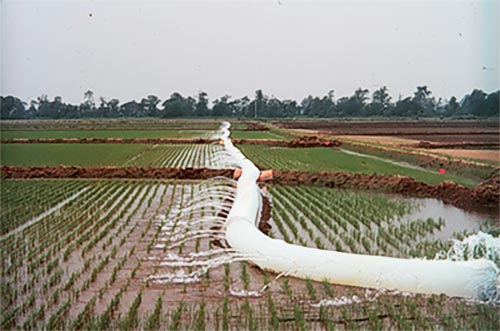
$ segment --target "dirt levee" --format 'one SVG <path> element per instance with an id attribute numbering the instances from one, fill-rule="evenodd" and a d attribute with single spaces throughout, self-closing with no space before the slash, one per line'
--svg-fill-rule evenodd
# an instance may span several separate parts
<path id="1" fill-rule="evenodd" d="M 0 144 L 30 144 L 34 143 L 59 144 L 205 144 L 218 143 L 220 140 L 199 138 L 195 139 L 179 138 L 36 138 L 32 139 L 24 138 L 16 138 L 12 139 L 1 139 Z M 233 143 L 238 144 L 248 144 L 261 145 L 292 148 L 315 147 L 337 147 L 341 145 L 341 142 L 337 140 L 328 140 L 319 138 L 315 136 L 304 136 L 291 141 L 286 141 L 275 139 L 232 139 Z"/>
<path id="2" fill-rule="evenodd" d="M 131 167 L 84 167 L 68 166 L 46 167 L 27 167 L 1 166 L 1 178 L 16 178 L 20 179 L 43 178 L 133 178 L 142 179 L 151 178 L 186 179 L 201 180 L 220 176 L 231 177 L 233 173 L 232 169 L 187 168 L 153 168 Z"/>

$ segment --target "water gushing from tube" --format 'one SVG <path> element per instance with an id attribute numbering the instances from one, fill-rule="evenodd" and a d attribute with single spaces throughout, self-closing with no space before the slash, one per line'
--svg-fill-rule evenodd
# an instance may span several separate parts
<path id="1" fill-rule="evenodd" d="M 482 258 L 463 261 L 447 259 L 443 260 L 406 259 L 378 256 L 354 254 L 323 250 L 289 244 L 281 240 L 269 238 L 257 229 L 261 199 L 257 182 L 260 172 L 255 165 L 242 154 L 231 142 L 228 121 L 221 125 L 221 137 L 225 149 L 243 172 L 238 180 L 235 198 L 225 224 L 225 237 L 230 246 L 236 251 L 246 256 L 253 256 L 252 262 L 263 269 L 279 273 L 285 272 L 299 278 L 326 281 L 337 284 L 388 290 L 429 294 L 445 294 L 451 296 L 469 297 L 487 301 L 498 301 L 500 294 L 500 279 L 498 267 L 490 260 Z"/>

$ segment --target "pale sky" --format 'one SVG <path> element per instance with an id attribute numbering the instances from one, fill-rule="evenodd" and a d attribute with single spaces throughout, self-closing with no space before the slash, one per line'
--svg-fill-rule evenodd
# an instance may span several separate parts
<path id="1" fill-rule="evenodd" d="M 253 96 L 256 89 L 262 89 L 266 95 L 299 100 L 308 95 L 323 96 L 333 88 L 336 98 L 351 95 L 357 87 L 368 88 L 371 92 L 385 84 L 394 98 L 412 95 L 418 85 L 427 85 L 436 97 L 450 98 L 453 94 L 459 98 L 478 87 L 488 93 L 500 88 L 499 77 L 499 1 L 296 1 L 122 1 L 19 1 L 0 0 L 1 30 L 1 95 L 15 95 L 26 101 L 47 93 L 50 99 L 60 95 L 65 102 L 80 103 L 86 90 L 93 90 L 96 97 L 117 98 L 123 102 L 153 94 L 164 100 L 175 90 L 185 95 L 195 95 L 201 90 L 207 91 L 211 100 L 226 94 L 236 97 Z"/>

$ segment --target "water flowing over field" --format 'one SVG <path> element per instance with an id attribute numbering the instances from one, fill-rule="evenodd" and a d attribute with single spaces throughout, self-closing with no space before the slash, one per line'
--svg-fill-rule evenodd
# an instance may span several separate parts
<path id="1" fill-rule="evenodd" d="M 493 329 L 499 322 L 498 303 L 437 295 L 402 293 L 394 291 L 337 285 L 321 280 L 292 278 L 287 271 L 279 274 L 258 268 L 251 260 L 258 262 L 261 257 L 244 253 L 230 246 L 226 236 L 227 220 L 237 196 L 237 181 L 226 177 L 217 177 L 206 180 L 126 179 L 61 179 L 1 180 L 1 211 L 0 256 L 2 280 L 0 329 L 223 329 L 268 329 L 279 330 L 332 329 L 456 329 L 460 328 Z M 258 212 L 263 231 L 273 238 L 297 245 L 326 250 L 367 255 L 433 259 L 468 260 L 484 256 L 499 266 L 500 247 L 496 215 L 470 214 L 436 201 L 417 200 L 379 194 L 321 187 L 280 185 L 260 181 L 258 193 L 265 202 Z M 220 144 L 129 144 L 132 149 L 112 162 L 125 166 L 236 168 L 236 164 Z M 262 161 L 273 160 L 272 146 L 258 152 Z M 90 152 L 98 145 L 89 145 L 88 157 L 99 163 L 99 157 Z M 292 156 L 278 162 L 293 162 L 297 149 L 288 149 Z M 326 148 L 319 152 L 338 152 Z M 48 157 L 39 163 L 46 164 Z"/>

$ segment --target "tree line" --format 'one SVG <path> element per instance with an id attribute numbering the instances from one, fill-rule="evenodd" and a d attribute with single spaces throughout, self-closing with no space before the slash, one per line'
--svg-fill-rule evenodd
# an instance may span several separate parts
<path id="1" fill-rule="evenodd" d="M 163 101 L 155 95 L 144 97 L 138 102 L 134 100 L 121 104 L 119 100 L 100 97 L 97 103 L 92 91 L 85 92 L 83 102 L 77 105 L 63 102 L 62 97 L 57 96 L 51 101 L 45 94 L 28 103 L 14 96 L 0 96 L 1 119 L 55 119 L 145 117 L 170 118 L 209 117 L 234 117 L 241 118 L 264 117 L 272 118 L 293 117 L 397 117 L 414 118 L 437 117 L 472 118 L 499 117 L 499 102 L 500 90 L 488 94 L 477 88 L 459 100 L 455 97 L 445 100 L 434 97 L 427 86 L 418 86 L 413 95 L 393 101 L 388 91 L 387 87 L 383 86 L 370 94 L 369 90 L 360 88 L 354 91 L 353 95 L 336 99 L 333 89 L 321 97 L 309 95 L 300 102 L 288 99 L 283 100 L 265 95 L 262 90 L 257 90 L 252 100 L 246 96 L 234 99 L 227 95 L 214 100 L 210 106 L 208 93 L 200 91 L 196 97 L 182 95 L 176 92 Z"/>

